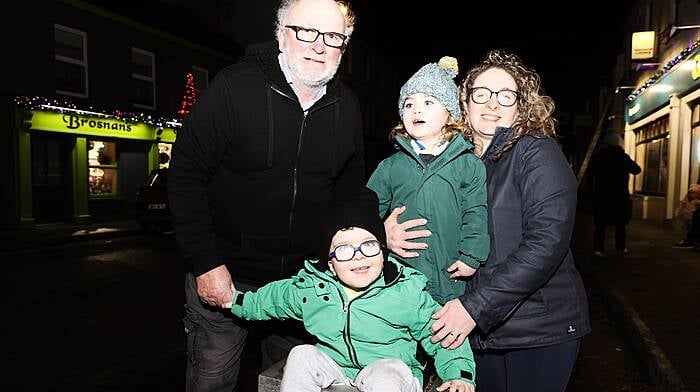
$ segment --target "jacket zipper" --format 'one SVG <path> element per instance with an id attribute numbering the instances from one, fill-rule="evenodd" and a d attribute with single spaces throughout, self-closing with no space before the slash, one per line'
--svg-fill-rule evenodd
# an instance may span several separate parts
<path id="1" fill-rule="evenodd" d="M 343 305 L 343 310 L 346 314 L 346 327 L 343 333 L 343 337 L 345 342 L 347 346 L 351 361 L 356 367 L 361 368 L 357 354 L 352 342 L 350 335 L 350 314 L 349 308 L 352 303 L 356 300 L 364 296 L 369 292 L 376 289 L 385 289 L 397 283 L 401 275 L 402 274 L 398 274 L 396 279 L 391 282 L 385 286 L 375 287 L 361 294 L 357 297 L 351 300 L 346 303 L 344 300 L 339 288 L 336 286 Z"/>
<path id="2" fill-rule="evenodd" d="M 304 131 L 306 127 L 308 115 L 312 112 L 310 111 L 304 111 L 299 137 L 297 152 L 296 158 L 293 171 L 293 190 L 289 214 L 287 249 L 291 248 L 291 234 L 293 225 L 294 213 L 298 188 L 298 164 L 303 143 Z M 294 98 L 270 84 L 271 89 L 279 94 L 292 101 L 298 104 L 298 100 Z M 280 274 L 283 274 L 285 270 L 286 258 L 286 254 L 282 256 Z M 315 111 L 339 101 L 339 97 L 332 100 L 314 110 Z"/>

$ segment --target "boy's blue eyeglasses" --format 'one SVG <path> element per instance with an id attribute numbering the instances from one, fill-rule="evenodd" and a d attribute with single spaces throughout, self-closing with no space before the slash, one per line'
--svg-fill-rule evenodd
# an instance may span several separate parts
<path id="1" fill-rule="evenodd" d="M 357 247 L 347 244 L 340 245 L 335 248 L 333 252 L 329 253 L 329 259 L 335 258 L 338 262 L 344 262 L 353 259 L 357 251 L 366 257 L 372 257 L 378 255 L 384 247 L 378 240 L 368 240 L 363 242 Z"/>

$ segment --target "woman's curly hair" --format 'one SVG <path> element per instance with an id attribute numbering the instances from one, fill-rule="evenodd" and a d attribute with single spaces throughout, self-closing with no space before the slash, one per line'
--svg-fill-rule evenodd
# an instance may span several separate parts
<path id="1" fill-rule="evenodd" d="M 517 86 L 517 116 L 512 126 L 514 132 L 511 138 L 494 156 L 495 161 L 507 152 L 525 135 L 532 134 L 554 138 L 556 137 L 556 120 L 553 116 L 555 105 L 551 97 L 542 94 L 540 90 L 541 85 L 539 76 L 535 71 L 524 66 L 522 62 L 516 55 L 500 50 L 493 50 L 488 52 L 486 58 L 467 72 L 464 79 L 460 85 L 460 102 L 464 116 L 464 120 L 466 128 L 466 135 L 471 141 L 474 132 L 473 128 L 469 122 L 468 109 L 470 91 L 477 77 L 490 68 L 498 68 L 504 70 L 513 77 Z"/>

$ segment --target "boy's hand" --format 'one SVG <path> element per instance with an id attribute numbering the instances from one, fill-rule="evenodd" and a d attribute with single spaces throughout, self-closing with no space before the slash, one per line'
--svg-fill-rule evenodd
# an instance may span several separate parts
<path id="1" fill-rule="evenodd" d="M 462 380 L 452 380 L 447 382 L 446 382 L 435 389 L 440 392 L 443 391 L 447 391 L 449 387 L 449 392 L 475 392 L 475 386 Z"/>
<path id="2" fill-rule="evenodd" d="M 230 286 L 231 294 L 232 301 L 235 296 L 236 289 L 232 281 Z M 228 302 L 221 304 L 222 308 L 229 309 L 231 309 L 233 302 L 231 301 L 232 302 Z"/>
<path id="3" fill-rule="evenodd" d="M 457 260 L 451 265 L 446 270 L 451 273 L 450 278 L 455 279 L 461 277 L 468 277 L 474 275 L 477 270 L 467 265 L 463 261 Z"/>

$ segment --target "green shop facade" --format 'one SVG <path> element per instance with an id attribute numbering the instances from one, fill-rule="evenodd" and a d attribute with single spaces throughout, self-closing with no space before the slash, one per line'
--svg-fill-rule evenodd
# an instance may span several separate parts
<path id="1" fill-rule="evenodd" d="M 90 111 L 61 108 L 51 108 L 47 110 L 33 110 L 16 108 L 17 175 L 19 228 L 31 228 L 37 224 L 59 222 L 77 224 L 100 220 L 115 219 L 127 219 L 131 217 L 134 198 L 138 187 L 145 181 L 152 170 L 167 167 L 172 144 L 175 140 L 179 122 L 161 122 L 168 126 L 160 126 Z"/>
<path id="2" fill-rule="evenodd" d="M 674 214 L 676 208 L 691 184 L 700 183 L 700 37 L 696 37 L 692 45 L 679 52 L 673 52 L 671 60 L 662 71 L 658 71 L 651 79 L 639 84 L 643 86 L 629 97 L 625 109 L 625 130 L 626 152 L 642 167 L 642 172 L 630 179 L 633 203 L 633 212 L 635 217 L 662 223 L 669 222 L 676 222 Z"/>

